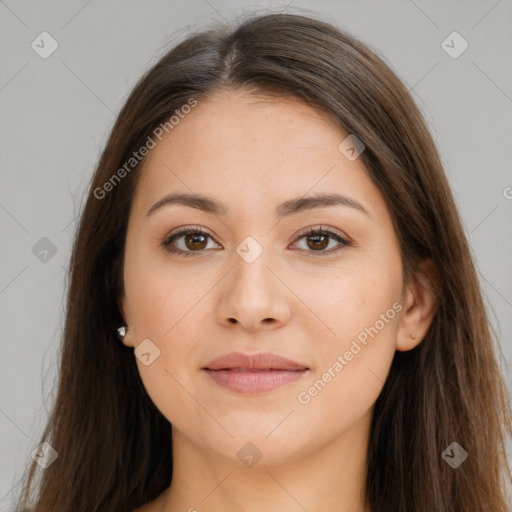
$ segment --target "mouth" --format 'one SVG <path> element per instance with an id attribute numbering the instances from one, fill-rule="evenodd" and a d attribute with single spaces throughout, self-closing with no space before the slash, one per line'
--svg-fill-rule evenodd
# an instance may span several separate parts
<path id="1" fill-rule="evenodd" d="M 247 394 L 256 394 L 270 391 L 303 378 L 310 370 L 307 366 L 275 354 L 265 353 L 250 355 L 233 352 L 212 361 L 201 369 L 217 384 L 232 391 Z"/>

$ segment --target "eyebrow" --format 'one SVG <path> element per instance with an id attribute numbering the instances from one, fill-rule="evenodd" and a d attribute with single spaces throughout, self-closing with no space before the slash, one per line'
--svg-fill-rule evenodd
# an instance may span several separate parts
<path id="1" fill-rule="evenodd" d="M 340 205 L 351 207 L 363 213 L 370 218 L 372 217 L 368 210 L 360 203 L 355 199 L 349 196 L 337 193 L 330 194 L 318 194 L 313 196 L 301 197 L 285 201 L 276 207 L 276 217 L 279 219 L 307 210 L 329 206 Z M 146 217 L 152 216 L 155 212 L 166 206 L 177 204 L 188 206 L 205 212 L 219 216 L 226 216 L 229 211 L 228 207 L 212 198 L 204 195 L 171 193 L 165 196 L 155 203 L 146 213 Z"/>

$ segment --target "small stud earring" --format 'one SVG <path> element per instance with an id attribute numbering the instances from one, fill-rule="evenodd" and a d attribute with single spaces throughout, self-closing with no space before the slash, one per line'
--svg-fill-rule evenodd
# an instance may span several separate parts
<path id="1" fill-rule="evenodd" d="M 414 339 L 415 341 L 416 337 L 413 333 L 409 333 L 408 337 L 409 336 L 413 341 Z"/>
<path id="2" fill-rule="evenodd" d="M 125 335 L 126 335 L 127 330 L 127 326 L 122 326 L 117 329 L 119 339 L 122 340 L 123 340 Z"/>

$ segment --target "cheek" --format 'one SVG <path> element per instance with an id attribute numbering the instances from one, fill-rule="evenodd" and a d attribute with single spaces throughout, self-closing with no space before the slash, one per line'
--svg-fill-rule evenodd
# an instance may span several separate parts
<path id="1" fill-rule="evenodd" d="M 212 276 L 202 275 L 197 272 L 184 270 L 174 267 L 161 255 L 141 247 L 134 247 L 126 261 L 125 282 L 126 293 L 129 299 L 130 320 L 139 331 L 139 336 L 158 339 L 165 345 L 176 329 L 181 328 L 187 324 L 187 315 L 206 293 L 211 286 Z"/>
<path id="2" fill-rule="evenodd" d="M 335 436 L 356 424 L 372 408 L 384 385 L 395 353 L 395 341 L 397 330 L 397 315 L 380 329 L 381 325 L 368 322 L 366 328 L 362 328 L 347 315 L 346 320 L 351 321 L 350 330 L 345 323 L 347 335 L 333 343 L 326 343 L 322 348 L 322 359 L 315 369 L 314 375 L 298 392 L 295 399 L 302 422 L 307 422 L 312 429 L 324 432 L 326 436 Z M 340 332 L 343 328 L 340 322 L 339 326 Z M 366 315 L 369 320 L 372 316 Z M 356 333 L 353 337 L 350 333 Z"/>
<path id="3" fill-rule="evenodd" d="M 189 419 L 196 417 L 202 412 L 192 397 L 197 394 L 195 389 L 197 376 L 199 372 L 199 363 L 197 357 L 200 348 L 195 340 L 199 337 L 192 332 L 192 327 L 181 314 L 168 314 L 166 307 L 160 308 L 158 304 L 169 305 L 165 302 L 157 303 L 153 300 L 154 307 L 142 307 L 140 311 L 140 327 L 146 333 L 144 337 L 151 340 L 153 349 L 159 355 L 148 365 L 144 364 L 144 357 L 137 357 L 136 361 L 139 373 L 146 391 L 154 404 L 168 421 L 179 426 L 181 418 Z"/>
<path id="4" fill-rule="evenodd" d="M 401 282 L 397 274 L 400 270 L 399 266 L 395 273 L 366 269 L 362 272 L 353 272 L 348 276 L 332 281 L 327 296 L 317 293 L 318 300 L 311 303 L 311 307 L 321 312 L 321 317 L 335 334 L 319 339 L 315 347 L 317 356 L 314 375 L 297 396 L 297 403 L 309 410 L 308 415 L 314 411 L 329 415 L 338 422 L 342 418 L 350 423 L 349 414 L 354 420 L 372 406 L 379 394 L 386 379 L 395 351 L 399 317 L 402 306 L 398 301 Z M 340 408 L 330 408 L 333 403 L 339 404 Z"/>
<path id="5" fill-rule="evenodd" d="M 128 300 L 129 321 L 136 350 L 134 355 L 140 376 L 147 392 L 156 407 L 170 420 L 172 412 L 183 399 L 183 389 L 179 384 L 186 385 L 187 367 L 191 365 L 198 348 L 193 345 L 195 337 L 190 331 L 193 327 L 188 320 L 187 314 L 195 302 L 195 293 L 176 277 L 176 273 L 172 274 L 154 262 L 146 255 L 133 249 L 126 262 L 125 285 Z M 142 357 L 142 346 L 147 347 L 144 351 L 150 353 L 150 357 Z"/>
<path id="6" fill-rule="evenodd" d="M 349 350 L 351 340 L 357 338 L 363 343 L 381 331 L 389 332 L 392 320 L 397 317 L 400 306 L 396 301 L 400 298 L 401 282 L 399 277 L 400 267 L 391 273 L 370 266 L 361 268 L 352 267 L 339 272 L 328 280 L 311 280 L 299 287 L 294 288 L 299 291 L 298 295 L 305 298 L 304 302 L 315 317 L 314 321 L 320 321 L 326 327 L 319 336 L 319 340 L 324 339 L 328 346 L 339 351 Z M 327 349 L 328 354 L 332 351 Z"/>
<path id="7" fill-rule="evenodd" d="M 136 297 L 133 320 L 138 338 L 137 343 L 146 338 L 150 339 L 157 347 L 160 352 L 159 359 L 154 361 L 159 366 L 178 376 L 184 373 L 185 369 L 195 364 L 198 352 L 197 341 L 203 339 L 201 335 L 201 323 L 197 317 L 197 312 L 201 310 L 200 303 L 201 297 L 205 295 L 208 287 L 188 287 L 183 283 L 169 275 L 160 275 L 156 272 L 149 272 L 145 275 L 141 273 L 139 282 L 132 291 Z M 145 371 L 143 365 L 140 370 Z"/>

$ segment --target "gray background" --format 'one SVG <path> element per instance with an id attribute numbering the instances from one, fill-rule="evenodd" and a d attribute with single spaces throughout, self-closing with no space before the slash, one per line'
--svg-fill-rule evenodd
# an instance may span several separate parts
<path id="1" fill-rule="evenodd" d="M 0 224 L 2 237 L 0 275 L 0 511 L 8 510 L 12 497 L 11 491 L 39 440 L 54 394 L 60 335 L 63 323 L 65 278 L 73 233 L 87 185 L 117 113 L 141 73 L 157 60 L 168 43 L 216 19 L 233 17 L 255 7 L 286 8 L 283 2 L 248 3 L 223 0 L 153 1 L 83 1 L 55 2 L 0 0 L 0 39 L 3 56 L 0 65 L 1 152 Z M 512 0 L 429 2 L 425 0 L 359 1 L 295 0 L 287 11 L 312 10 L 364 40 L 383 57 L 410 89 L 427 119 L 439 149 L 473 250 L 491 319 L 500 336 L 503 353 L 502 365 L 511 389 L 512 333 L 512 239 L 510 226 L 512 218 L 512 189 L 510 150 L 512 130 Z M 49 32 L 60 46 L 51 56 L 44 60 L 30 46 L 43 30 Z M 442 49 L 441 42 L 455 30 L 470 44 L 467 50 L 454 60 Z M 43 236 L 51 240 L 58 251 L 42 262 L 32 249 Z"/>

